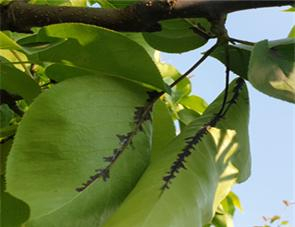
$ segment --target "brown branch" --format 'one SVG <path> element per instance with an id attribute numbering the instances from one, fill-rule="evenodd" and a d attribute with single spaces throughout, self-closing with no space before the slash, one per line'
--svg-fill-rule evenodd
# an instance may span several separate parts
<path id="1" fill-rule="evenodd" d="M 36 5 L 30 4 L 23 0 L 17 0 L 5 5 L 0 5 L 0 30 L 7 30 L 19 32 L 30 32 L 32 27 L 40 27 L 52 24 L 64 23 L 69 22 L 91 24 L 119 31 L 138 32 L 152 32 L 162 30 L 159 21 L 167 19 L 180 18 L 206 18 L 211 21 L 217 20 L 225 14 L 241 10 L 266 7 L 282 6 L 294 4 L 295 0 L 265 1 L 249 0 L 245 1 L 241 0 L 229 0 L 225 1 L 219 0 L 145 0 L 138 3 L 122 9 L 111 9 L 89 8 L 62 6 Z"/>

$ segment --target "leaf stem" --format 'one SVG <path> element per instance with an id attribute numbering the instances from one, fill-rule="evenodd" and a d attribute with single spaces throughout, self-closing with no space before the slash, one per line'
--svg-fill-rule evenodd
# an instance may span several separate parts
<path id="1" fill-rule="evenodd" d="M 10 50 L 11 52 L 19 62 L 28 76 L 30 76 L 33 80 L 34 78 L 29 69 L 22 61 L 22 60 L 16 51 L 12 50 Z"/>
<path id="2" fill-rule="evenodd" d="M 202 63 L 206 60 L 209 55 L 218 47 L 219 43 L 219 41 L 218 41 L 207 51 L 206 51 L 204 55 L 190 68 L 181 76 L 170 85 L 168 86 L 171 88 L 173 88 L 175 86 L 184 79 Z"/>
<path id="3" fill-rule="evenodd" d="M 13 64 L 29 64 L 32 62 L 26 61 L 18 61 L 16 62 L 0 62 L 0 64 L 8 64 L 6 65 Z"/>
<path id="4" fill-rule="evenodd" d="M 229 54 L 228 41 L 225 46 L 225 63 L 226 67 L 225 76 L 225 84 L 224 97 L 222 105 L 220 111 L 216 114 L 218 115 L 222 115 L 223 112 L 226 105 L 227 100 L 228 96 L 229 84 L 230 71 L 229 67 L 230 63 L 230 58 Z"/>
<path id="5" fill-rule="evenodd" d="M 234 38 L 230 37 L 229 40 L 231 42 L 236 43 L 234 42 L 240 43 L 246 45 L 253 46 L 256 44 L 253 42 L 247 41 Z"/>

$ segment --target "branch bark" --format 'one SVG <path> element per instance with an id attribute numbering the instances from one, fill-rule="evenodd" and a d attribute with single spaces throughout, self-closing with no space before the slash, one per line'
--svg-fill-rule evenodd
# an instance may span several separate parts
<path id="1" fill-rule="evenodd" d="M 282 6 L 295 4 L 295 0 L 264 1 L 250 0 L 245 1 L 241 0 L 229 0 L 225 1 L 221 0 L 145 0 L 138 3 L 122 9 L 112 9 L 88 8 L 61 6 L 37 5 L 30 4 L 25 0 L 17 0 L 5 5 L 0 5 L 0 30 L 8 30 L 18 32 L 30 32 L 32 27 L 40 27 L 48 25 L 68 22 L 77 23 L 82 23 L 96 25 L 118 31 L 129 32 L 149 32 L 160 31 L 161 27 L 159 21 L 167 19 L 182 18 L 206 18 L 210 21 L 216 20 L 228 13 L 256 8 Z"/>

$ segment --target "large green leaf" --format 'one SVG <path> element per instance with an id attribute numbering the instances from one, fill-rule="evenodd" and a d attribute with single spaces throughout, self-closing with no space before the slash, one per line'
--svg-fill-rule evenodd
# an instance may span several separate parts
<path id="1" fill-rule="evenodd" d="M 187 144 L 187 139 L 195 135 L 198 130 L 216 114 L 219 110 L 223 97 L 221 96 L 217 99 L 206 113 L 188 126 L 175 140 L 168 144 L 165 150 L 160 157 L 152 162 L 134 189 L 128 196 L 115 214 L 110 219 L 104 227 L 125 227 L 165 226 L 174 227 L 185 226 L 193 226 L 200 227 L 210 222 L 213 216 L 217 206 L 221 201 L 222 197 L 227 195 L 232 185 L 236 180 L 239 166 L 235 166 L 231 163 L 232 157 L 243 152 L 249 152 L 244 150 L 248 139 L 245 124 L 240 125 L 241 122 L 247 122 L 248 116 L 248 101 L 247 90 L 244 84 L 241 89 L 236 101 L 231 107 L 222 121 L 222 124 L 218 124 L 216 128 L 211 128 L 209 134 L 205 135 L 199 143 L 193 147 L 192 153 L 185 163 L 186 169 L 180 169 L 180 173 L 176 174 L 176 178 L 172 180 L 172 185 L 160 196 L 160 189 L 163 185 L 163 177 L 177 157 L 177 154 L 181 152 Z M 237 93 L 236 81 L 231 84 L 231 97 L 234 89 Z M 221 184 L 225 187 L 217 187 Z M 246 141 L 241 145 L 242 140 Z"/>
<path id="2" fill-rule="evenodd" d="M 49 26 L 41 29 L 37 35 L 20 41 L 21 45 L 32 45 L 33 42 L 40 43 L 47 42 L 51 37 L 63 39 L 65 40 L 62 42 L 55 41 L 57 45 L 50 46 L 50 48 L 43 49 L 36 53 L 30 56 L 30 60 L 37 62 L 43 62 L 62 63 L 66 65 L 78 67 L 93 73 L 103 73 L 112 76 L 119 77 L 146 84 L 161 90 L 166 90 L 160 74 L 151 58 L 141 45 L 121 34 L 110 30 L 89 25 L 79 24 L 59 24 Z"/>
<path id="3" fill-rule="evenodd" d="M 51 79 L 58 82 L 66 79 L 83 75 L 95 75 L 94 72 L 89 71 L 84 69 L 62 64 L 53 64 L 47 67 L 46 70 L 46 75 Z M 143 37 L 141 33 L 121 33 L 130 39 L 136 42 L 143 47 L 150 56 L 152 58 L 154 58 L 155 50 L 147 44 Z"/>
<path id="4" fill-rule="evenodd" d="M 161 151 L 165 151 L 164 147 L 167 144 L 176 136 L 176 131 L 174 123 L 171 115 L 165 104 L 161 101 L 160 100 L 155 103 L 155 104 L 153 112 L 153 130 L 152 151 L 152 160 L 156 160 L 159 155 L 161 155 Z"/>
<path id="5" fill-rule="evenodd" d="M 122 135 L 127 135 L 134 127 L 135 122 L 134 115 L 138 107 L 142 107 L 148 97 L 144 88 L 134 83 L 117 78 L 102 75 L 97 77 L 87 76 L 79 77 L 63 81 L 39 96 L 25 115 L 17 131 L 12 149 L 7 161 L 7 190 L 12 194 L 28 203 L 31 209 L 31 214 L 29 226 L 61 226 L 65 227 L 86 226 L 100 226 L 105 220 L 117 207 L 133 187 L 145 169 L 150 159 L 150 129 L 151 123 L 147 120 L 142 131 L 138 131 L 131 144 L 114 165 L 110 173 L 110 178 L 106 183 L 99 179 L 87 189 L 80 193 L 74 190 L 93 175 L 95 169 L 106 167 L 107 163 L 102 158 L 111 155 L 122 143 Z"/>
<path id="6" fill-rule="evenodd" d="M 149 55 L 150 55 L 153 60 L 154 58 L 155 52 L 156 50 L 149 45 L 145 40 L 142 33 L 128 32 L 124 32 L 126 33 L 121 33 L 130 39 L 134 41 L 144 48 Z"/>
<path id="7" fill-rule="evenodd" d="M 207 29 L 210 27 L 209 23 L 204 19 L 173 19 L 171 20 L 166 20 L 160 22 L 162 29 L 160 32 L 144 33 L 144 37 L 149 44 L 154 48 L 161 51 L 175 53 L 179 53 L 195 49 L 205 44 L 208 41 L 195 33 L 192 29 L 192 27 L 201 24 L 201 26 Z"/>
<path id="8" fill-rule="evenodd" d="M 36 96 L 38 96 L 41 91 L 41 90 L 37 83 L 26 74 L 23 72 L 19 70 L 14 67 L 11 67 L 5 64 L 1 64 L 0 67 L 0 88 L 3 89 L 12 94 L 19 95 L 24 98 L 24 99 L 30 103 L 33 101 Z"/>
<path id="9" fill-rule="evenodd" d="M 236 137 L 235 139 L 239 146 L 237 150 L 237 153 L 233 156 L 232 161 L 233 165 L 239 170 L 239 173 L 237 181 L 240 183 L 246 181 L 250 175 L 251 171 L 251 158 L 250 149 L 248 128 L 249 122 L 249 100 L 248 95 L 246 89 L 244 89 L 241 94 L 240 98 L 237 102 L 237 105 L 233 106 L 233 110 L 228 112 L 225 120 L 218 123 L 218 127 L 222 129 L 228 129 L 237 131 Z M 210 104 L 203 114 L 205 116 L 210 114 L 216 113 L 216 109 L 220 108 L 221 103 L 216 101 Z"/>
<path id="10" fill-rule="evenodd" d="M 286 40 L 274 43 L 272 43 L 272 48 L 267 40 L 259 42 L 255 45 L 251 55 L 248 74 L 248 78 L 249 80 L 255 88 L 264 93 L 273 97 L 281 99 L 286 101 L 295 103 L 295 39 L 286 39 Z"/>

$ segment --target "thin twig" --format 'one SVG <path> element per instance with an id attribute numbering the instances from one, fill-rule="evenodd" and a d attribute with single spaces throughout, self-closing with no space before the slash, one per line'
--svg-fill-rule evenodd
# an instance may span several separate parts
<path id="1" fill-rule="evenodd" d="M 16 62 L 0 62 L 0 66 L 2 64 L 10 65 L 8 64 L 29 64 L 32 62 L 26 61 L 18 61 Z"/>
<path id="2" fill-rule="evenodd" d="M 227 100 L 228 96 L 229 85 L 230 69 L 230 59 L 229 52 L 228 43 L 226 43 L 225 48 L 225 63 L 226 67 L 225 76 L 225 82 L 224 97 L 222 105 L 220 111 L 216 114 L 218 115 L 222 115 L 223 112 L 226 105 Z"/>
<path id="3" fill-rule="evenodd" d="M 205 61 L 214 50 L 218 47 L 219 43 L 219 41 L 218 41 L 207 51 L 206 51 L 204 55 L 189 69 L 181 76 L 170 85 L 168 86 L 171 88 L 173 88 L 175 86 L 184 79 L 193 71 L 204 61 Z"/>
<path id="4" fill-rule="evenodd" d="M 32 74 L 31 74 L 30 70 L 22 61 L 22 60 L 16 51 L 12 50 L 10 50 L 11 52 L 20 63 L 27 75 L 31 77 L 33 80 L 34 78 Z"/>
<path id="5" fill-rule="evenodd" d="M 253 42 L 247 41 L 234 38 L 230 37 L 229 40 L 231 42 L 236 43 L 234 42 L 240 43 L 246 45 L 253 46 L 256 44 Z"/>

